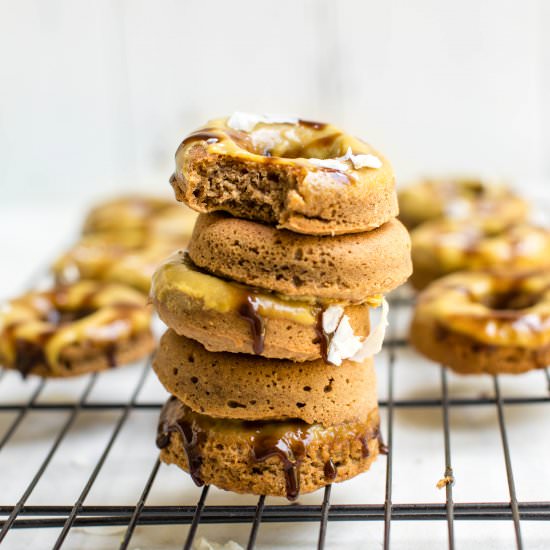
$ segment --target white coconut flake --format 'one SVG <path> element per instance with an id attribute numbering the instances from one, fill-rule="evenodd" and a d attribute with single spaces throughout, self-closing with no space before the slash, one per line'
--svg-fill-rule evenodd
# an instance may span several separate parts
<path id="1" fill-rule="evenodd" d="M 344 314 L 331 340 L 327 356 L 328 361 L 338 366 L 341 365 L 342 361 L 355 355 L 360 350 L 362 345 L 361 338 L 355 335 L 348 316 Z"/>
<path id="2" fill-rule="evenodd" d="M 333 159 L 324 159 L 310 158 L 309 161 L 318 166 L 329 168 L 341 171 L 346 171 L 351 168 L 348 162 L 352 162 L 353 168 L 358 169 L 366 167 L 377 169 L 381 167 L 382 163 L 380 159 L 374 155 L 370 154 L 364 154 L 354 155 L 350 146 L 344 155 Z"/>
<path id="3" fill-rule="evenodd" d="M 275 124 L 298 124 L 298 118 L 284 115 L 272 114 L 265 114 L 261 115 L 252 113 L 238 112 L 234 112 L 228 120 L 227 125 L 235 130 L 252 131 L 258 123 Z"/>
<path id="4" fill-rule="evenodd" d="M 382 302 L 382 307 L 381 316 L 376 326 L 363 341 L 359 350 L 349 358 L 356 362 L 361 362 L 367 358 L 376 354 L 379 353 L 382 348 L 384 338 L 388 322 L 389 305 L 385 297 Z"/>
<path id="5" fill-rule="evenodd" d="M 274 148 L 280 140 L 280 133 L 278 130 L 271 128 L 261 128 L 251 134 L 252 142 L 255 148 L 263 150 L 270 150 Z"/>
<path id="6" fill-rule="evenodd" d="M 348 316 L 344 314 L 342 306 L 332 306 L 325 311 L 323 315 L 323 330 L 328 334 L 334 333 L 331 339 L 327 355 L 327 361 L 337 366 L 341 365 L 343 360 L 348 359 L 355 362 L 362 362 L 368 357 L 375 355 L 381 350 L 388 321 L 389 306 L 385 298 L 382 301 L 382 309 L 379 321 L 375 327 L 365 339 L 355 335 Z"/>
<path id="7" fill-rule="evenodd" d="M 471 203 L 464 199 L 456 199 L 449 201 L 445 207 L 445 215 L 448 217 L 458 219 L 464 218 L 471 214 Z"/>
<path id="8" fill-rule="evenodd" d="M 336 305 L 332 305 L 326 309 L 323 313 L 322 320 L 322 327 L 324 332 L 328 334 L 335 332 L 341 319 L 344 314 L 344 307 Z"/>
<path id="9" fill-rule="evenodd" d="M 343 157 L 332 159 L 325 159 L 309 158 L 308 161 L 317 166 L 325 168 L 328 168 L 340 171 L 345 171 L 349 170 L 349 166 L 346 162 L 342 161 Z"/>

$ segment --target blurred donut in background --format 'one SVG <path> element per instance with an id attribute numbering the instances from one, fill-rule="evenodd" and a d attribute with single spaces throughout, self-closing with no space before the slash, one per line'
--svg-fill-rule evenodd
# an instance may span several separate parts
<path id="1" fill-rule="evenodd" d="M 123 283 L 148 294 L 152 275 L 158 265 L 176 249 L 185 247 L 191 235 L 197 214 L 187 207 L 159 197 L 135 195 L 118 197 L 99 204 L 91 209 L 84 222 L 81 239 L 58 257 L 52 265 L 52 271 L 57 281 L 66 284 L 82 279 Z"/>
<path id="2" fill-rule="evenodd" d="M 495 181 L 485 180 L 481 178 L 450 177 L 448 178 L 427 178 L 404 188 L 398 192 L 399 208 L 400 212 L 399 217 L 408 229 L 413 229 L 424 222 L 439 219 L 467 219 L 472 218 L 487 231 L 498 231 L 512 224 L 523 222 L 527 219 L 530 209 L 527 201 L 517 195 L 506 184 Z"/>
<path id="3" fill-rule="evenodd" d="M 504 228 L 498 231 L 489 231 L 483 223 L 476 218 L 462 220 L 443 219 L 426 222 L 411 231 L 413 271 L 410 281 L 413 287 L 420 291 L 432 281 L 453 272 L 483 269 L 495 272 L 526 271 L 550 266 L 550 230 L 530 224 L 524 223 Z"/>

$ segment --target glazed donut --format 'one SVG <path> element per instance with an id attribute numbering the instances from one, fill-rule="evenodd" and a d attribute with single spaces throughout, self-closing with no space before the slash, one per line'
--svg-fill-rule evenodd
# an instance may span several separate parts
<path id="1" fill-rule="evenodd" d="M 422 289 L 433 280 L 454 271 L 484 269 L 489 268 L 496 271 L 519 270 L 530 270 L 550 265 L 550 230 L 529 224 L 523 224 L 509 227 L 497 232 L 489 232 L 481 225 L 472 220 L 436 220 L 424 223 L 411 232 L 413 271 L 410 281 L 415 288 Z"/>
<path id="2" fill-rule="evenodd" d="M 533 369 L 547 367 L 550 363 L 550 271 L 518 275 L 494 274 L 483 272 L 465 272 L 449 275 L 433 283 L 419 295 L 410 330 L 410 340 L 413 346 L 424 355 L 463 374 L 491 373 L 520 373 Z"/>
<path id="3" fill-rule="evenodd" d="M 292 298 L 216 277 L 197 268 L 185 253 L 180 251 L 169 258 L 159 267 L 154 275 L 151 291 L 151 299 L 161 319 L 178 334 L 197 340 L 210 351 L 257 354 L 266 357 L 306 361 L 323 358 L 327 361 L 335 362 L 333 343 L 337 344 L 338 335 L 329 336 L 325 328 L 331 315 L 337 313 L 348 321 L 351 334 L 362 339 L 369 334 L 369 308 L 381 305 L 382 295 L 371 296 L 362 304 L 339 303 L 311 298 Z"/>
<path id="4" fill-rule="evenodd" d="M 359 422 L 342 422 L 328 427 L 296 421 L 272 422 L 245 422 L 229 419 L 216 419 L 194 412 L 172 396 L 163 408 L 158 427 L 157 444 L 161 451 L 160 457 L 163 462 L 176 465 L 188 472 L 197 485 L 210 484 L 229 491 L 262 495 L 285 496 L 290 500 L 295 500 L 300 494 L 307 493 L 334 482 L 344 481 L 368 469 L 381 450 L 378 409 L 372 410 L 367 419 Z"/>
<path id="5" fill-rule="evenodd" d="M 130 286 L 145 293 L 149 292 L 152 276 L 157 266 L 177 248 L 187 244 L 188 236 L 181 236 L 178 241 L 173 240 L 149 239 L 148 242 L 143 242 L 141 234 L 132 230 L 124 233 L 96 233 L 83 236 L 74 246 L 60 256 L 51 267 L 57 281 L 62 284 L 69 284 L 80 279 L 90 279 L 104 281 L 116 282 Z"/>
<path id="6" fill-rule="evenodd" d="M 343 132 L 332 125 L 285 117 L 252 115 L 245 113 L 235 113 L 232 117 L 213 120 L 184 139 L 176 153 L 176 169 L 170 180 L 175 192 L 176 198 L 199 212 L 225 211 L 235 216 L 259 221 L 301 233 L 320 235 L 331 235 L 367 231 L 380 226 L 397 215 L 397 201 L 394 186 L 394 176 L 388 161 L 366 143 Z"/>
<path id="7" fill-rule="evenodd" d="M 526 221 L 529 211 L 528 203 L 516 194 L 505 184 L 473 178 L 450 178 L 446 179 L 428 179 L 409 186 L 399 191 L 398 196 L 400 212 L 399 216 L 407 228 L 412 229 L 424 222 L 442 218 L 458 219 L 473 218 L 488 231 L 499 231 L 511 225 Z"/>
<path id="8" fill-rule="evenodd" d="M 374 230 L 358 234 L 341 235 L 330 238 L 319 236 L 302 235 L 270 226 L 217 213 L 200 215 L 188 246 L 188 253 L 194 264 L 212 274 L 293 297 L 303 296 L 354 303 L 361 303 L 378 294 L 385 294 L 406 281 L 411 271 L 409 235 L 403 225 L 395 219 Z"/>
<path id="9" fill-rule="evenodd" d="M 23 376 L 34 374 L 46 377 L 66 377 L 97 371 L 136 360 L 148 354 L 153 348 L 154 342 L 150 327 L 151 312 L 142 293 L 125 286 L 91 281 L 80 281 L 72 285 L 55 287 L 49 290 L 30 292 L 5 304 L 0 311 L 0 364 L 5 367 L 19 370 Z"/>
<path id="10" fill-rule="evenodd" d="M 90 211 L 85 219 L 83 227 L 83 234 L 87 235 L 96 233 L 125 234 L 130 233 L 136 236 L 140 236 L 143 241 L 151 238 L 178 239 L 183 235 L 189 235 L 192 231 L 196 214 L 184 206 L 162 198 L 150 196 L 131 195 L 116 198 L 97 205 Z"/>

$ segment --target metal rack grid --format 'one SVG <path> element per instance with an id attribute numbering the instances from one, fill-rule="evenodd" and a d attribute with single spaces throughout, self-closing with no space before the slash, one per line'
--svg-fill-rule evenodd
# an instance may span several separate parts
<path id="1" fill-rule="evenodd" d="M 17 502 L 0 507 L 0 545 L 11 529 L 62 528 L 53 548 L 62 548 L 71 529 L 75 527 L 108 526 L 127 526 L 119 549 L 128 548 L 137 525 L 185 524 L 190 526 L 181 546 L 187 550 L 192 547 L 199 524 L 220 524 L 243 523 L 251 524 L 247 548 L 254 548 L 260 523 L 318 522 L 318 549 L 324 549 L 327 529 L 332 521 L 371 521 L 383 523 L 383 548 L 391 549 L 392 522 L 406 520 L 439 520 L 447 523 L 448 549 L 455 549 L 454 522 L 460 520 L 513 521 L 516 548 L 523 549 L 521 524 L 525 520 L 550 520 L 550 501 L 520 502 L 517 498 L 507 428 L 503 411 L 504 405 L 522 405 L 550 403 L 550 395 L 503 398 L 498 376 L 493 378 L 494 397 L 449 398 L 447 370 L 440 368 L 440 397 L 427 399 L 394 399 L 394 374 L 396 350 L 408 345 L 406 341 L 396 337 L 390 323 L 390 331 L 384 344 L 387 351 L 387 399 L 380 401 L 380 407 L 386 411 L 387 423 L 383 427 L 389 452 L 378 460 L 386 460 L 385 496 L 383 502 L 368 505 L 344 504 L 331 505 L 331 486 L 326 487 L 321 505 L 266 506 L 264 497 L 259 497 L 256 505 L 208 506 L 208 486 L 198 490 L 199 496 L 196 506 L 147 506 L 146 501 L 161 466 L 157 458 L 149 472 L 144 472 L 141 495 L 134 506 L 92 505 L 83 504 L 131 411 L 142 409 L 160 410 L 163 403 L 139 403 L 138 398 L 150 369 L 150 361 L 145 362 L 128 401 L 99 403 L 87 401 L 101 374 L 92 375 L 76 402 L 54 403 L 41 403 L 37 401 L 49 382 L 44 379 L 40 382 L 26 403 L 18 404 L 0 403 L 0 413 L 16 413 L 5 434 L 0 435 L 0 454 L 30 411 L 64 411 L 68 413 L 46 455 Z M 451 408 L 471 407 L 476 405 L 495 406 L 506 470 L 509 500 L 502 502 L 453 503 L 453 473 L 449 416 Z M 392 504 L 394 414 L 397 408 L 427 408 L 440 411 L 443 419 L 444 457 L 445 470 L 443 474 L 447 478 L 445 503 L 416 502 Z M 76 500 L 64 506 L 50 505 L 28 506 L 27 501 L 79 414 L 87 410 L 119 411 L 120 415 L 93 469 Z M 410 307 L 410 300 L 392 300 L 392 316 L 394 321 L 400 309 Z M 546 386 L 550 387 L 550 374 L 546 368 L 543 372 Z M 0 369 L 0 385 L 6 373 Z"/>

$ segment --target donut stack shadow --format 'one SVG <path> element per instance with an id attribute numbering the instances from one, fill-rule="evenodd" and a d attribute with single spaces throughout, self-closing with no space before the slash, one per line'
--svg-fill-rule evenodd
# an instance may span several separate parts
<path id="1" fill-rule="evenodd" d="M 187 250 L 175 252 L 154 274 L 151 295 L 154 306 L 168 328 L 162 338 L 152 366 L 171 396 L 161 412 L 157 440 L 162 460 L 187 470 L 197 485 L 208 484 L 236 492 L 287 497 L 291 500 L 335 481 L 342 481 L 367 470 L 383 448 L 381 443 L 373 356 L 381 347 L 384 323 L 370 327 L 370 308 L 382 306 L 384 319 L 388 309 L 383 296 L 410 276 L 410 242 L 405 228 L 397 221 L 393 175 L 388 162 L 366 144 L 329 125 L 296 119 L 277 120 L 242 114 L 214 121 L 185 139 L 176 153 L 176 170 L 171 180 L 177 198 L 200 212 Z"/>

